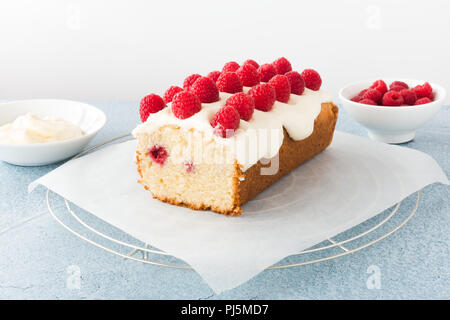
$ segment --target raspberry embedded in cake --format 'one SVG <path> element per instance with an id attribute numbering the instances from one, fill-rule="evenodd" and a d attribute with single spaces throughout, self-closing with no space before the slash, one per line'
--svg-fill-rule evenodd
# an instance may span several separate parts
<path id="1" fill-rule="evenodd" d="M 193 173 L 195 171 L 195 167 L 193 163 L 193 161 L 189 160 L 185 160 L 183 164 L 186 172 L 189 173 Z"/>
<path id="2" fill-rule="evenodd" d="M 167 149 L 159 145 L 154 145 L 149 149 L 148 153 L 152 160 L 161 166 L 163 166 L 165 163 L 168 157 Z"/>

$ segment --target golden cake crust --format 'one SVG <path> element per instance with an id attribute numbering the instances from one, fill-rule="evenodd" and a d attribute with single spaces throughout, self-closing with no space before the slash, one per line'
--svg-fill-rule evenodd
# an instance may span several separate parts
<path id="1" fill-rule="evenodd" d="M 332 140 L 337 119 L 338 111 L 338 107 L 332 103 L 322 103 L 321 108 L 321 112 L 315 120 L 313 133 L 305 139 L 297 141 L 291 139 L 284 128 L 284 140 L 279 152 L 279 169 L 275 175 L 260 175 L 261 170 L 264 166 L 259 162 L 251 167 L 243 173 L 245 179 L 239 184 L 239 206 L 243 205 L 265 189 L 296 168 L 300 165 L 327 148 L 330 144 Z"/>
<path id="2" fill-rule="evenodd" d="M 241 206 L 255 197 L 255 196 L 290 172 L 328 147 L 332 140 L 337 119 L 338 113 L 338 107 L 331 102 L 321 103 L 321 111 L 315 120 L 313 133 L 305 139 L 297 141 L 291 139 L 284 128 L 284 138 L 283 143 L 279 151 L 279 167 L 278 172 L 272 175 L 261 175 L 260 173 L 262 168 L 266 167 L 259 162 L 254 165 L 244 172 L 242 172 L 241 168 L 235 161 L 235 174 L 233 178 L 233 192 L 234 196 L 232 208 L 225 210 L 204 204 L 200 205 L 183 202 L 173 198 L 162 197 L 152 194 L 155 199 L 175 205 L 180 206 L 187 207 L 194 210 L 209 210 L 226 215 L 235 216 L 239 216 L 242 211 Z M 146 190 L 151 190 L 143 183 L 142 164 L 142 154 L 137 150 L 136 155 L 137 170 L 141 178 L 138 182 L 142 184 Z"/>

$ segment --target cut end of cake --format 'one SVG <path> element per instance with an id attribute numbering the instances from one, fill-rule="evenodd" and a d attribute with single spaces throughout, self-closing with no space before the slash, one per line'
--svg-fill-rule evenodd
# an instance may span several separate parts
<path id="1" fill-rule="evenodd" d="M 193 129 L 186 131 L 172 125 L 166 125 L 150 133 L 138 133 L 137 161 L 138 171 L 141 178 L 139 182 L 152 193 L 153 197 L 165 202 L 198 210 L 210 210 L 227 215 L 240 215 L 242 210 L 239 206 L 238 186 L 239 180 L 242 174 L 239 166 L 231 153 L 226 146 L 216 143 L 214 139 L 205 137 L 203 133 Z"/>

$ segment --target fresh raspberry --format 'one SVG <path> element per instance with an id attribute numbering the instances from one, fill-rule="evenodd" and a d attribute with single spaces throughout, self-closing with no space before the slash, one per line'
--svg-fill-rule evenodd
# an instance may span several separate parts
<path id="1" fill-rule="evenodd" d="M 193 74 L 184 79 L 183 84 L 183 89 L 187 91 L 189 91 L 191 86 L 194 84 L 197 79 L 201 77 L 201 75 L 197 74 Z"/>
<path id="2" fill-rule="evenodd" d="M 217 78 L 216 84 L 220 92 L 233 93 L 242 92 L 243 90 L 243 86 L 241 81 L 238 75 L 234 72 L 222 72 L 218 79 Z"/>
<path id="3" fill-rule="evenodd" d="M 141 121 L 144 122 L 146 121 L 148 117 L 151 113 L 155 113 L 161 110 L 166 107 L 166 105 L 161 97 L 155 94 L 150 94 L 142 98 L 140 102 L 140 106 L 139 110 Z"/>
<path id="4" fill-rule="evenodd" d="M 275 89 L 272 85 L 268 84 L 260 84 L 251 88 L 248 92 L 249 95 L 253 97 L 255 104 L 255 108 L 259 110 L 267 112 L 271 110 L 275 102 L 276 98 L 276 93 Z"/>
<path id="5" fill-rule="evenodd" d="M 357 95 L 350 99 L 351 101 L 358 102 L 362 100 L 363 99 L 362 96 L 358 95 Z"/>
<path id="6" fill-rule="evenodd" d="M 403 89 L 408 89 L 409 87 L 405 82 L 399 81 L 394 81 L 390 84 L 389 89 L 392 90 L 393 90 L 393 87 L 397 87 L 398 86 L 403 87 Z M 401 91 L 399 90 L 394 90 L 397 91 Z"/>
<path id="7" fill-rule="evenodd" d="M 226 105 L 232 106 L 237 110 L 239 114 L 241 119 L 248 121 L 250 120 L 254 112 L 255 106 L 254 99 L 250 96 L 249 95 L 242 92 L 241 93 L 237 93 L 232 96 L 226 100 Z"/>
<path id="8" fill-rule="evenodd" d="M 366 89 L 364 89 L 360 91 L 358 95 L 361 96 L 363 96 L 365 92 L 367 92 L 370 88 Z"/>
<path id="9" fill-rule="evenodd" d="M 414 105 L 417 99 L 417 97 L 415 91 L 410 89 L 401 89 L 403 90 L 399 91 L 400 95 L 403 97 L 404 101 L 407 105 Z"/>
<path id="10" fill-rule="evenodd" d="M 316 91 L 320 89 L 322 82 L 321 78 L 319 74 L 319 73 L 312 69 L 305 69 L 301 74 L 305 82 L 305 86 L 309 89 Z"/>
<path id="11" fill-rule="evenodd" d="M 251 59 L 246 60 L 243 64 L 243 65 L 247 64 L 251 64 L 252 65 L 257 69 L 259 68 L 259 64 L 255 61 Z"/>
<path id="12" fill-rule="evenodd" d="M 301 95 L 304 91 L 305 86 L 305 82 L 303 78 L 298 72 L 294 71 L 290 71 L 285 74 L 285 75 L 288 79 L 291 87 L 291 93 L 298 95 Z"/>
<path id="13" fill-rule="evenodd" d="M 398 85 L 391 86 L 393 85 L 391 85 L 389 89 L 391 91 L 396 91 L 400 92 L 401 90 L 405 89 L 405 87 Z"/>
<path id="14" fill-rule="evenodd" d="M 225 105 L 217 112 L 211 120 L 210 123 L 214 130 L 214 134 L 223 138 L 227 138 L 233 135 L 235 130 L 239 127 L 240 121 L 240 117 L 238 111 L 234 107 Z"/>
<path id="15" fill-rule="evenodd" d="M 284 74 L 292 70 L 292 68 L 291 64 L 286 58 L 282 57 L 273 62 L 273 64 L 278 74 Z"/>
<path id="16" fill-rule="evenodd" d="M 168 88 L 164 94 L 163 99 L 165 103 L 170 103 L 175 95 L 176 94 L 179 92 L 183 91 L 183 89 L 177 86 L 172 86 Z"/>
<path id="17" fill-rule="evenodd" d="M 351 97 L 351 101 L 358 102 L 363 99 L 363 97 L 364 93 L 368 91 L 370 89 L 364 89 L 357 94 L 357 95 L 352 98 Z"/>
<path id="18" fill-rule="evenodd" d="M 431 85 L 427 82 L 426 82 L 422 85 L 418 85 L 412 89 L 414 90 L 416 94 L 418 99 L 426 97 L 430 99 L 431 101 L 432 97 L 432 89 Z"/>
<path id="19" fill-rule="evenodd" d="M 364 89 L 357 94 L 357 95 L 350 99 L 351 101 L 358 102 L 363 99 L 365 98 L 363 98 L 364 94 L 370 89 Z"/>
<path id="20" fill-rule="evenodd" d="M 240 66 L 237 62 L 231 61 L 232 62 L 227 62 L 222 69 L 222 71 L 223 73 L 228 72 L 235 72 Z"/>
<path id="21" fill-rule="evenodd" d="M 260 77 L 258 73 L 256 68 L 251 64 L 243 64 L 236 72 L 240 79 L 243 85 L 244 86 L 251 87 L 260 83 Z"/>
<path id="22" fill-rule="evenodd" d="M 404 103 L 403 97 L 396 91 L 387 91 L 383 96 L 382 101 L 382 105 L 385 106 L 399 106 Z"/>
<path id="23" fill-rule="evenodd" d="M 186 91 L 178 92 L 174 97 L 172 101 L 172 111 L 175 117 L 181 119 L 185 119 L 190 117 L 201 110 L 201 103 L 198 97 L 194 94 L 190 92 Z"/>
<path id="24" fill-rule="evenodd" d="M 414 106 L 415 105 L 419 105 L 426 104 L 432 102 L 432 100 L 427 97 L 424 97 L 419 99 L 415 102 Z"/>
<path id="25" fill-rule="evenodd" d="M 361 90 L 361 92 L 357 94 L 357 95 L 350 99 L 350 100 L 354 102 L 358 102 L 362 100 L 363 98 L 364 93 L 366 93 L 368 89 L 363 89 L 365 90 Z"/>
<path id="26" fill-rule="evenodd" d="M 374 101 L 370 99 L 366 98 L 364 99 L 359 100 L 361 101 L 357 101 L 362 104 L 372 105 L 376 105 L 378 104 Z"/>
<path id="27" fill-rule="evenodd" d="M 268 83 L 274 87 L 276 92 L 276 100 L 286 103 L 289 101 L 291 91 L 291 87 L 288 78 L 284 75 L 277 75 L 271 79 Z"/>
<path id="28" fill-rule="evenodd" d="M 220 71 L 213 71 L 211 72 L 206 76 L 211 79 L 215 82 L 216 82 L 221 73 Z"/>
<path id="29" fill-rule="evenodd" d="M 149 155 L 153 160 L 155 162 L 162 166 L 163 166 L 166 161 L 168 157 L 168 153 L 166 149 L 166 148 L 163 147 L 158 145 L 155 145 L 148 149 Z"/>
<path id="30" fill-rule="evenodd" d="M 379 91 L 383 96 L 388 90 L 386 83 L 382 80 L 376 80 L 370 87 L 371 89 L 375 89 Z"/>
<path id="31" fill-rule="evenodd" d="M 381 102 L 382 96 L 380 92 L 378 90 L 374 89 L 368 89 L 368 90 L 364 92 L 361 96 L 364 99 L 368 99 L 373 101 L 377 104 L 379 104 Z"/>
<path id="32" fill-rule="evenodd" d="M 189 91 L 195 94 L 199 98 L 201 103 L 210 103 L 215 102 L 219 100 L 219 91 L 214 81 L 207 77 L 199 77 L 194 83 L 191 87 Z"/>
<path id="33" fill-rule="evenodd" d="M 273 64 L 263 64 L 258 68 L 258 72 L 260 76 L 261 81 L 264 82 L 268 82 L 273 76 L 277 75 L 277 73 L 276 69 Z"/>

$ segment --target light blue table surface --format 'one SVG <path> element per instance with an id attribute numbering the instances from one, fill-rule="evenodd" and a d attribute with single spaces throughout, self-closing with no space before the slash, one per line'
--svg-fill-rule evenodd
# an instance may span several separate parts
<path id="1" fill-rule="evenodd" d="M 58 165 L 28 168 L 15 166 L 0 162 L 0 298 L 7 299 L 228 299 L 383 299 L 450 298 L 450 211 L 449 202 L 450 188 L 439 183 L 424 188 L 419 208 L 415 216 L 400 230 L 387 238 L 361 251 L 336 259 L 310 265 L 288 269 L 265 271 L 235 289 L 216 295 L 196 272 L 148 265 L 115 256 L 79 239 L 61 227 L 48 212 L 45 200 L 45 188 L 41 187 L 30 194 L 26 190 L 29 183 L 53 169 Z M 448 177 L 450 170 L 450 107 L 444 107 L 432 121 L 418 131 L 416 139 L 404 146 L 426 152 L 438 162 Z M 138 122 L 137 101 L 90 101 L 105 112 L 108 118 L 107 125 L 91 144 L 95 144 L 130 131 Z M 341 107 L 338 130 L 364 136 L 368 135 L 364 129 L 350 118 Z M 126 239 L 125 235 L 102 223 L 86 213 L 82 213 L 83 217 L 95 226 Z M 60 199 L 53 197 L 55 211 L 76 229 L 83 232 L 68 216 Z M 397 224 L 414 208 L 415 196 L 411 196 L 405 200 L 400 209 L 403 215 L 397 218 Z M 393 223 L 382 225 L 380 235 L 395 227 L 395 215 Z M 358 234 L 364 226 L 351 230 L 349 234 Z M 285 262 L 299 261 L 299 258 L 287 258 Z"/>

